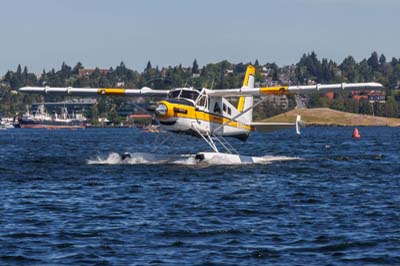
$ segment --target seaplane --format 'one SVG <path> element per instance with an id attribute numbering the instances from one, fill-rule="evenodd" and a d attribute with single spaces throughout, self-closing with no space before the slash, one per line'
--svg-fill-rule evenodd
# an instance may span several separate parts
<path id="1" fill-rule="evenodd" d="M 22 93 L 31 93 L 47 95 L 84 96 L 94 96 L 98 95 L 107 96 L 147 97 L 161 96 L 165 98 L 158 102 L 153 109 L 155 118 L 159 123 L 161 129 L 169 132 L 190 134 L 201 138 L 208 144 L 212 151 L 208 152 L 198 152 L 194 157 L 197 162 L 206 162 L 216 158 L 220 161 L 234 163 L 259 163 L 263 161 L 264 157 L 240 155 L 236 149 L 227 141 L 225 137 L 237 138 L 245 142 L 253 130 L 270 131 L 290 127 L 297 127 L 297 132 L 301 121 L 298 116 L 296 123 L 253 123 L 253 108 L 262 103 L 267 95 L 307 94 L 345 91 L 378 90 L 382 89 L 382 84 L 374 82 L 362 83 L 321 84 L 309 85 L 287 85 L 255 88 L 255 66 L 248 65 L 241 88 L 236 88 L 215 90 L 206 88 L 198 89 L 190 87 L 176 88 L 169 90 L 152 89 L 146 86 L 140 89 L 118 88 L 84 88 L 62 87 L 23 87 L 18 90 Z M 236 103 L 232 103 L 231 98 L 236 98 Z"/>

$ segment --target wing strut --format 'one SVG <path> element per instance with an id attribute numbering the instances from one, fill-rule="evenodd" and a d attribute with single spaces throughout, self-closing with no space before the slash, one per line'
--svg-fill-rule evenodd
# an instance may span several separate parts
<path id="1" fill-rule="evenodd" d="M 242 116 L 243 115 L 257 106 L 266 100 L 266 98 L 263 98 L 251 106 L 246 109 L 242 112 L 235 116 L 231 118 L 230 118 L 224 123 L 217 127 L 217 128 L 213 130 L 213 133 L 220 129 L 227 124 Z"/>

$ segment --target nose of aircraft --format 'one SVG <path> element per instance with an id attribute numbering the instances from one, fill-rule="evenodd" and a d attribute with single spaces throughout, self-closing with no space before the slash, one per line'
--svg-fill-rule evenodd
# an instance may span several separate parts
<path id="1" fill-rule="evenodd" d="M 165 104 L 161 103 L 157 105 L 155 109 L 155 114 L 158 116 L 164 116 L 166 115 L 168 111 L 168 107 Z"/>

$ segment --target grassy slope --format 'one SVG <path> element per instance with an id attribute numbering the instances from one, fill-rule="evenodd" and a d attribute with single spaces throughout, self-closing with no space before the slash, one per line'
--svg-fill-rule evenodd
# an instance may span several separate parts
<path id="1" fill-rule="evenodd" d="M 302 119 L 307 125 L 311 125 L 354 126 L 400 126 L 400 119 L 394 118 L 378 117 L 366 115 L 362 115 L 338 111 L 327 108 L 317 108 L 309 109 L 304 108 L 300 109 L 297 109 L 263 120 L 263 122 L 295 122 L 296 117 L 297 113 L 301 115 Z"/>

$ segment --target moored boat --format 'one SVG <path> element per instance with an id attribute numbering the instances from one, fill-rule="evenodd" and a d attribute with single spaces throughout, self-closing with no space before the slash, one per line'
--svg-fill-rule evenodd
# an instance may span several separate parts
<path id="1" fill-rule="evenodd" d="M 0 120 L 0 129 L 3 130 L 10 129 L 15 127 L 15 122 L 14 118 L 2 117 Z"/>
<path id="2" fill-rule="evenodd" d="M 85 128 L 87 120 L 83 115 L 77 115 L 73 114 L 72 116 L 68 114 L 67 108 L 61 108 L 61 115 L 56 114 L 50 115 L 45 111 L 44 105 L 39 105 L 37 109 L 33 114 L 28 111 L 18 119 L 21 128 L 36 128 L 55 129 L 70 128 L 68 129 L 79 128 Z"/>

